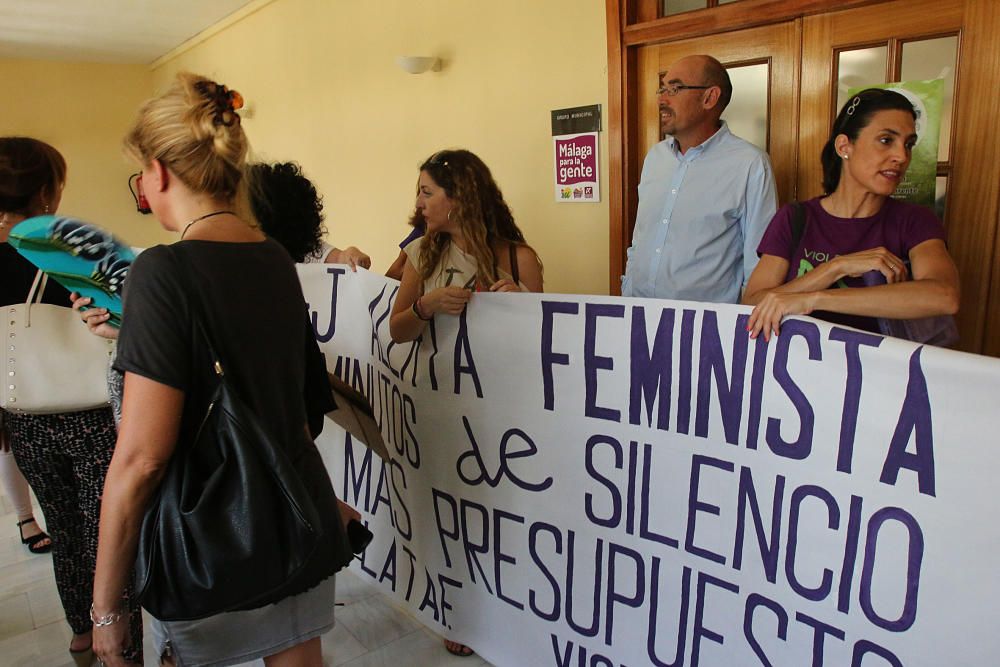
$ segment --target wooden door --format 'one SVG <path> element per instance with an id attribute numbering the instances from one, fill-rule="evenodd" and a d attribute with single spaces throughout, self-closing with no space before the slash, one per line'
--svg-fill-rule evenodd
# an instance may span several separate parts
<path id="1" fill-rule="evenodd" d="M 992 268 L 997 258 L 998 194 L 1000 190 L 1000 170 L 994 154 L 1000 142 L 1000 127 L 992 108 L 1000 72 L 1000 49 L 995 31 L 1000 24 L 1000 13 L 994 0 L 901 0 L 803 18 L 802 41 L 798 197 L 804 199 L 819 195 L 822 176 L 819 155 L 847 83 L 846 67 L 857 69 L 852 86 L 946 75 L 946 100 L 951 90 L 951 103 L 946 105 L 937 173 L 942 216 L 945 221 L 949 248 L 959 267 L 962 283 L 962 303 L 959 319 L 963 349 L 997 355 L 1000 350 L 1000 279 Z"/>

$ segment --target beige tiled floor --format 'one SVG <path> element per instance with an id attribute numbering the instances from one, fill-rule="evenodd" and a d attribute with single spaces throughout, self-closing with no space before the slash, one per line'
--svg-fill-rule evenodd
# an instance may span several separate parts
<path id="1" fill-rule="evenodd" d="M 15 518 L 5 497 L 0 494 L 0 664 L 4 667 L 74 667 L 67 650 L 71 633 L 66 624 L 55 587 L 50 557 L 30 555 L 19 542 Z M 349 667 L 482 667 L 489 664 L 478 657 L 462 658 L 449 655 L 443 647 L 441 639 L 427 630 L 352 572 L 337 574 L 337 603 L 344 603 L 336 611 L 337 627 L 322 638 L 324 665 Z M 155 665 L 154 653 L 147 640 L 146 665 Z M 262 667 L 262 660 L 249 665 Z"/>

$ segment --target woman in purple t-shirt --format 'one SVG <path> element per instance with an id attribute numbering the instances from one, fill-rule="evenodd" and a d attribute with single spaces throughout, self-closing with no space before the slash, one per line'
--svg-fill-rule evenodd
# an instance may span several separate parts
<path id="1" fill-rule="evenodd" d="M 787 205 L 776 214 L 757 249 L 761 258 L 744 291 L 743 303 L 756 306 L 747 325 L 751 336 L 778 334 L 782 317 L 797 314 L 813 314 L 825 320 L 878 332 L 877 318 L 911 319 L 958 312 L 960 295 L 958 272 L 946 248 L 943 227 L 930 210 L 890 198 L 908 168 L 916 139 L 914 106 L 902 95 L 890 90 L 868 89 L 853 97 L 839 113 L 821 155 L 825 196 L 803 202 L 804 224 L 795 229 L 793 206 Z"/>

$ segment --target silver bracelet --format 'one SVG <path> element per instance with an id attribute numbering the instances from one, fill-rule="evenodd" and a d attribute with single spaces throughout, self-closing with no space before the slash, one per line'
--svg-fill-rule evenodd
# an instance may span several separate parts
<path id="1" fill-rule="evenodd" d="M 102 616 L 96 616 L 95 613 L 94 604 L 92 603 L 90 610 L 90 618 L 94 627 L 106 627 L 118 622 L 122 616 L 121 612 L 114 611 Z"/>

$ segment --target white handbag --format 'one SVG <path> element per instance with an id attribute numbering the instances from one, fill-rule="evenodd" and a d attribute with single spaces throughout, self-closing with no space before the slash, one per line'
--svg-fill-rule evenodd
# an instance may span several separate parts
<path id="1" fill-rule="evenodd" d="M 40 414 L 66 413 L 96 408 L 109 404 L 106 374 L 116 342 L 93 335 L 71 308 L 39 303 L 48 278 L 40 270 L 35 278 L 25 303 L 5 307 L 7 334 L 4 338 L 4 372 L 0 404 L 7 411 Z"/>

